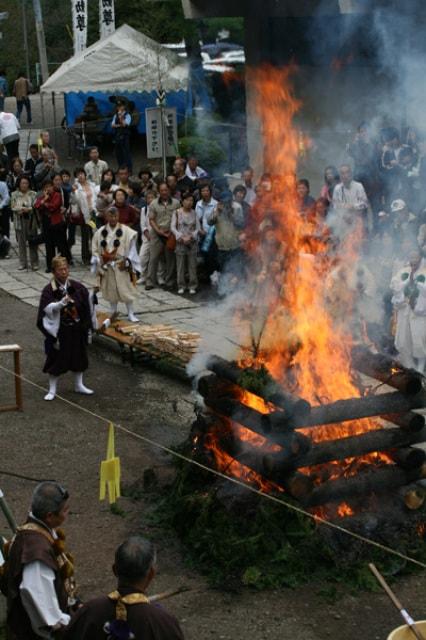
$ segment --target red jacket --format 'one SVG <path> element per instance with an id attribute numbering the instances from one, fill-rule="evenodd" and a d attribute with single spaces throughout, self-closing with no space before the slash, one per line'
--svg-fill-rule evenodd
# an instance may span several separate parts
<path id="1" fill-rule="evenodd" d="M 44 195 L 39 196 L 36 200 L 34 206 L 35 208 L 40 210 L 42 214 L 48 217 L 51 225 L 56 225 L 65 221 L 64 216 L 61 210 L 63 205 L 62 196 L 60 192 L 55 190 L 49 197 L 47 201 L 43 203 Z"/>
<path id="2" fill-rule="evenodd" d="M 116 206 L 119 214 L 119 222 L 128 226 L 133 226 L 138 220 L 138 216 L 136 212 L 133 208 L 126 204 L 123 206 Z"/>

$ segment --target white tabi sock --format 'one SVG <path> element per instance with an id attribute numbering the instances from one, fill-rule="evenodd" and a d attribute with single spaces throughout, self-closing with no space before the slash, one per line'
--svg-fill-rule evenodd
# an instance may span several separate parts
<path id="1" fill-rule="evenodd" d="M 128 319 L 132 322 L 139 322 L 139 320 L 135 314 L 134 313 L 133 307 L 133 303 L 126 303 L 127 310 L 128 314 Z"/>
<path id="2" fill-rule="evenodd" d="M 84 386 L 83 381 L 83 374 L 82 372 L 78 372 L 76 373 L 75 374 L 75 391 L 78 393 L 86 395 L 91 395 L 95 392 L 94 391 Z"/>
<path id="3" fill-rule="evenodd" d="M 55 376 L 49 375 L 49 390 L 47 394 L 45 395 L 44 400 L 48 401 L 52 401 L 55 398 L 57 390 L 58 376 Z"/>
<path id="4" fill-rule="evenodd" d="M 118 305 L 117 303 L 111 303 L 110 301 L 110 309 L 111 315 L 113 315 L 117 313 Z"/>

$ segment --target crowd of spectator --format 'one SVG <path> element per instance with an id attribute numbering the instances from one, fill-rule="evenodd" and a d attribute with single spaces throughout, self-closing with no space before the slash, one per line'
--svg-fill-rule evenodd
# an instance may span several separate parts
<path id="1" fill-rule="evenodd" d="M 138 231 L 141 267 L 137 282 L 148 290 L 161 286 L 179 293 L 195 294 L 201 283 L 224 283 L 237 287 L 249 268 L 253 270 L 253 242 L 259 247 L 255 272 L 262 277 L 285 268 L 286 250 L 277 234 L 290 192 L 294 194 L 298 222 L 302 224 L 302 251 L 338 256 L 336 249 L 348 230 L 358 222 L 362 230 L 362 255 L 357 260 L 356 277 L 351 276 L 359 295 L 372 295 L 381 300 L 386 328 L 391 326 L 394 307 L 394 277 L 418 252 L 421 259 L 426 249 L 426 140 L 411 127 L 402 132 L 390 127 L 382 130 L 374 138 L 366 124 L 362 124 L 346 149 L 348 162 L 338 167 L 326 166 L 323 183 L 316 199 L 311 193 L 309 181 L 303 177 L 293 177 L 295 190 L 284 190 L 288 180 L 277 173 L 265 173 L 256 179 L 252 167 L 242 171 L 239 183 L 231 190 L 226 179 L 209 176 L 208 168 L 200 167 L 196 157 L 176 158 L 169 175 L 155 177 L 149 168 L 143 168 L 135 175 L 127 163 L 120 164 L 115 173 L 100 156 L 98 148 L 92 146 L 86 163 L 71 174 L 60 166 L 57 154 L 50 143 L 48 132 L 43 132 L 39 145 L 31 145 L 28 159 L 23 163 L 19 157 L 4 157 L 0 172 L 0 256 L 7 257 L 11 218 L 16 232 L 21 269 L 39 269 L 38 245 L 44 243 L 46 251 L 46 271 L 50 271 L 52 259 L 57 252 L 66 257 L 72 265 L 76 258 L 73 254 L 77 228 L 81 237 L 81 263 L 90 265 L 92 232 L 104 224 L 106 212 L 111 208 L 118 210 L 119 222 Z M 336 258 L 332 279 L 347 284 L 343 267 Z"/>

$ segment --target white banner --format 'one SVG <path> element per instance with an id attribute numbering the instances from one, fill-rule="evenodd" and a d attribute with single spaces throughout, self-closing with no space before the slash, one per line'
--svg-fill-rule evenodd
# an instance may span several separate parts
<path id="1" fill-rule="evenodd" d="M 74 55 L 84 50 L 87 45 L 87 8 L 88 0 L 72 0 L 72 16 L 73 26 L 74 48 Z"/>
<path id="2" fill-rule="evenodd" d="M 115 15 L 114 0 L 99 0 L 99 24 L 100 40 L 112 34 L 115 30 Z"/>

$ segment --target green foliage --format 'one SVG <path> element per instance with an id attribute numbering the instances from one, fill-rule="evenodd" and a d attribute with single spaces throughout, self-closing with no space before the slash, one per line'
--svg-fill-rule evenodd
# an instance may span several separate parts
<path id="1" fill-rule="evenodd" d="M 226 155 L 223 149 L 216 140 L 207 136 L 200 137 L 195 135 L 185 136 L 179 139 L 179 152 L 182 157 L 187 157 L 194 154 L 198 159 L 201 166 L 210 172 L 221 165 L 226 160 Z"/>
<path id="2" fill-rule="evenodd" d="M 257 369 L 245 369 L 239 378 L 238 383 L 243 388 L 256 394 L 262 393 L 267 387 L 275 382 L 264 365 L 261 365 L 261 367 Z"/>
<path id="3" fill-rule="evenodd" d="M 218 487 L 210 474 L 180 461 L 175 484 L 158 507 L 164 523 L 174 527 L 184 544 L 189 563 L 205 574 L 212 586 L 235 589 L 244 586 L 257 589 L 284 587 L 293 588 L 303 583 L 316 582 L 324 599 L 333 600 L 338 596 L 338 585 L 353 591 L 378 589 L 378 585 L 368 569 L 368 562 L 374 561 L 384 574 L 391 577 L 397 572 L 412 570 L 394 557 L 335 533 L 318 528 L 313 520 L 280 505 L 271 503 L 263 498 L 243 500 L 232 508 L 227 505 L 227 498 L 218 498 Z M 415 526 L 409 546 L 410 555 L 417 558 L 426 557 L 423 541 L 415 539 Z"/>

